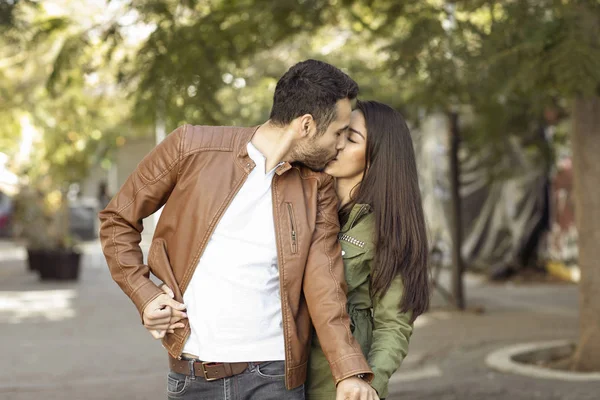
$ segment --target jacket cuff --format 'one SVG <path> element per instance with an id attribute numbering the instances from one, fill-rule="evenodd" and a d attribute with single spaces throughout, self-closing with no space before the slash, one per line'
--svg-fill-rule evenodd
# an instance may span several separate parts
<path id="1" fill-rule="evenodd" d="M 340 381 L 360 374 L 364 374 L 364 380 L 370 383 L 373 379 L 374 375 L 364 357 L 362 354 L 358 354 L 350 356 L 343 357 L 330 364 L 331 369 L 335 382 L 336 387 Z"/>
<path id="2" fill-rule="evenodd" d="M 373 380 L 370 382 L 372 387 L 377 391 L 379 398 L 383 398 L 387 397 L 388 393 L 388 380 L 379 374 L 375 374 Z"/>
<path id="3" fill-rule="evenodd" d="M 145 308 L 151 301 L 155 299 L 160 295 L 164 293 L 160 288 L 155 285 L 152 281 L 149 280 L 141 286 L 130 296 L 138 310 L 143 325 L 143 312 Z"/>

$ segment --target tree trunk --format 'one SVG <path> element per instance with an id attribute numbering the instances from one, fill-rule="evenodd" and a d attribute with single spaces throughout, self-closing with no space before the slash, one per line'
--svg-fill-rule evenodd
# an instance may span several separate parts
<path id="1" fill-rule="evenodd" d="M 576 224 L 578 232 L 578 246 L 579 250 L 578 263 L 581 271 L 580 292 L 580 326 L 579 341 L 573 359 L 573 369 L 580 371 L 600 371 L 600 96 L 584 97 L 576 98 L 573 105 L 573 122 L 572 137 Z"/>
<path id="2" fill-rule="evenodd" d="M 456 308 L 460 310 L 465 310 L 465 302 L 463 280 L 464 264 L 462 256 L 462 218 L 461 207 L 460 184 L 460 167 L 459 158 L 460 136 L 458 120 L 459 117 L 457 112 L 452 112 L 448 114 L 449 122 L 449 128 L 450 140 L 449 153 L 451 197 L 452 203 L 452 232 L 453 244 L 452 293 Z"/>

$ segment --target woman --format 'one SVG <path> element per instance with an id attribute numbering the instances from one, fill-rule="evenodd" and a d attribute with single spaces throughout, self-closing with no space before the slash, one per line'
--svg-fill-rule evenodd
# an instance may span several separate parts
<path id="1" fill-rule="evenodd" d="M 375 375 L 372 385 L 383 400 L 388 394 L 388 384 L 390 377 L 399 367 L 407 352 L 414 320 L 428 308 L 430 287 L 427 266 L 428 247 L 413 147 L 409 130 L 401 114 L 386 105 L 372 101 L 359 102 L 352 116 L 345 147 L 325 170 L 336 179 L 336 188 L 340 203 L 339 214 L 342 228 L 339 236 L 348 287 L 348 306 L 352 330 Z M 335 388 L 330 369 L 315 334 L 313 338 L 307 385 L 307 399 L 335 399 Z"/>

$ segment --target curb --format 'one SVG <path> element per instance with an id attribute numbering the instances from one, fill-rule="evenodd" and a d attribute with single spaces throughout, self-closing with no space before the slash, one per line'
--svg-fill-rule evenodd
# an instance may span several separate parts
<path id="1" fill-rule="evenodd" d="M 591 373 L 560 371 L 517 362 L 513 361 L 513 357 L 518 355 L 524 353 L 556 347 L 567 346 L 573 342 L 566 340 L 559 340 L 555 341 L 549 341 L 520 344 L 502 348 L 490 353 L 486 358 L 485 362 L 488 367 L 499 371 L 543 379 L 550 379 L 568 381 L 600 381 L 600 373 L 595 372 Z"/>
<path id="2" fill-rule="evenodd" d="M 579 266 L 575 265 L 568 266 L 563 263 L 555 261 L 550 261 L 546 263 L 546 268 L 550 275 L 557 277 L 562 280 L 577 283 L 580 281 L 580 271 Z"/>

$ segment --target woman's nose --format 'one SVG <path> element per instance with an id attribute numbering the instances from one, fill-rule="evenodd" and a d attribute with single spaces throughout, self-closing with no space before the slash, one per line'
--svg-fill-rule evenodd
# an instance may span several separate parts
<path id="1" fill-rule="evenodd" d="M 336 148 L 339 151 L 343 150 L 345 148 L 346 142 L 346 135 L 343 134 L 339 136 L 337 141 Z"/>

